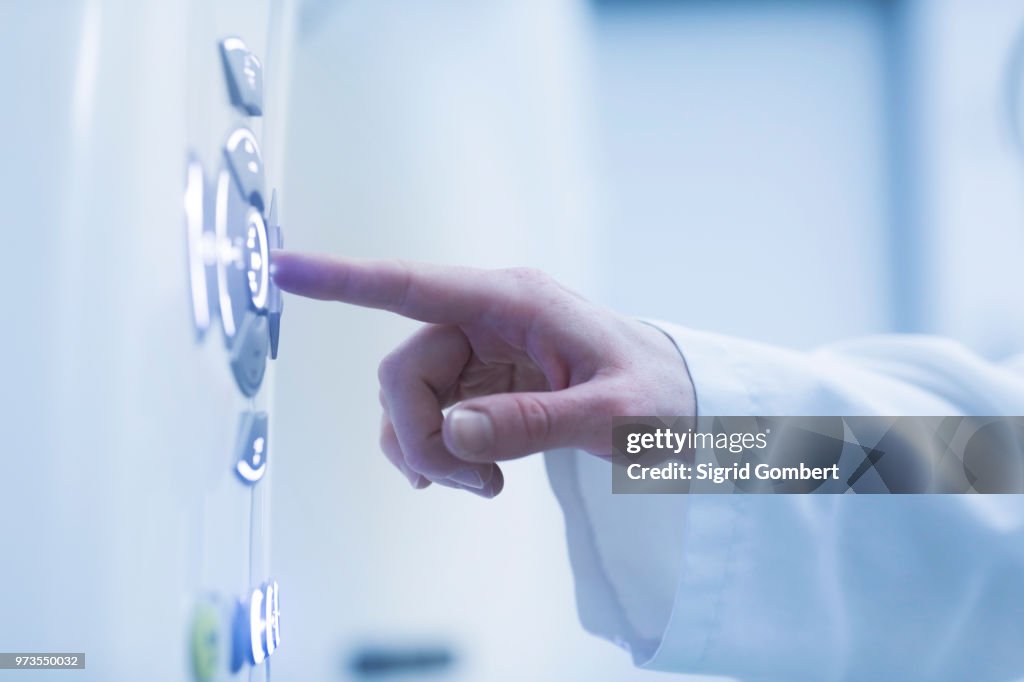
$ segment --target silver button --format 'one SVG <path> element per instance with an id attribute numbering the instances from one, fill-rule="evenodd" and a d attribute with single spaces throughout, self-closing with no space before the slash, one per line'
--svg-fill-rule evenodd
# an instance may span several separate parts
<path id="1" fill-rule="evenodd" d="M 245 411 L 241 416 L 235 455 L 235 471 L 241 481 L 247 485 L 254 485 L 261 480 L 266 471 L 268 454 L 267 438 L 268 434 L 268 416 L 266 412 Z"/>
<path id="2" fill-rule="evenodd" d="M 268 327 L 266 318 L 251 312 L 246 312 L 231 349 L 230 366 L 239 389 L 247 398 L 257 394 L 265 374 L 269 345 Z"/>
<path id="3" fill-rule="evenodd" d="M 229 96 L 232 104 L 245 114 L 253 116 L 262 116 L 263 102 L 263 79 L 261 62 L 239 37 L 230 37 L 221 41 L 220 47 L 226 75 Z"/>
<path id="4" fill-rule="evenodd" d="M 270 286 L 269 275 L 269 248 L 267 228 L 262 215 L 254 208 L 250 208 L 246 216 L 245 231 L 243 242 L 244 269 L 249 300 L 254 310 L 264 315 L 267 311 Z"/>
<path id="5" fill-rule="evenodd" d="M 225 145 L 224 153 L 229 167 L 241 193 L 247 201 L 261 208 L 265 207 L 264 198 L 264 171 L 262 158 L 259 145 L 252 131 L 247 128 L 241 127 L 236 129 L 229 135 Z"/>

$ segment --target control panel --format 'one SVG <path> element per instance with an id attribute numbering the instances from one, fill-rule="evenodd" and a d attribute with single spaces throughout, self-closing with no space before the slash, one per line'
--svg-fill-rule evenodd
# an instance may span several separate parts
<path id="1" fill-rule="evenodd" d="M 227 100 L 236 120 L 225 131 L 211 167 L 204 168 L 199 155 L 192 152 L 186 162 L 184 212 L 191 309 L 197 343 L 205 343 L 218 326 L 224 343 L 224 362 L 247 407 L 240 412 L 231 463 L 233 470 L 224 473 L 245 490 L 254 508 L 256 489 L 263 481 L 269 465 L 269 414 L 256 406 L 267 374 L 267 363 L 277 358 L 283 306 L 282 295 L 268 275 L 272 251 L 283 246 L 276 191 L 268 190 L 261 147 L 251 119 L 263 116 L 263 64 L 242 39 L 231 35 L 218 43 Z M 256 581 L 236 595 L 213 591 L 196 599 L 188 642 L 193 678 L 198 682 L 210 682 L 232 676 L 246 667 L 262 666 L 280 645 L 280 591 L 276 582 L 250 574 L 250 580 Z M 250 556 L 253 552 L 254 532 L 251 526 L 248 539 Z"/>

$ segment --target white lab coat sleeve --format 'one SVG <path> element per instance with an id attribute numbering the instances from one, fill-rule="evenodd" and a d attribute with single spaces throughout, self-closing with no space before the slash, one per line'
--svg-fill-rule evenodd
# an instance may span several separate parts
<path id="1" fill-rule="evenodd" d="M 547 453 L 548 474 L 564 512 L 580 616 L 585 628 L 630 650 L 637 665 L 660 670 L 729 676 L 749 680 L 998 680 L 1024 678 L 1024 496 L 689 495 L 611 495 L 609 463 L 573 450 Z M 1021 362 L 988 363 L 951 341 L 915 336 L 877 337 L 802 353 L 658 323 L 682 351 L 695 387 L 699 415 L 1024 415 L 1024 375 Z"/>

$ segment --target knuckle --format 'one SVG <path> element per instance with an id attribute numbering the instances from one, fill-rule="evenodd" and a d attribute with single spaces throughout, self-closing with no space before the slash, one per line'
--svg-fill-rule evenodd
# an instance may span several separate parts
<path id="1" fill-rule="evenodd" d="M 540 288 L 545 287 L 551 283 L 551 279 L 549 275 L 540 269 L 529 267 L 514 267 L 507 271 L 508 275 L 514 280 L 525 287 L 532 288 Z"/>
<path id="2" fill-rule="evenodd" d="M 404 361 L 402 355 L 399 351 L 393 351 L 384 357 L 381 361 L 378 368 L 378 379 L 382 387 L 386 387 L 392 384 L 401 373 Z"/>
<path id="3" fill-rule="evenodd" d="M 390 460 L 394 461 L 396 457 L 401 455 L 401 451 L 399 447 L 393 431 L 388 423 L 383 423 L 381 429 L 379 439 L 379 445 L 381 450 Z"/>
<path id="4" fill-rule="evenodd" d="M 507 278 L 510 296 L 509 301 L 510 308 L 522 317 L 535 319 L 560 307 L 563 303 L 563 290 L 548 274 L 538 269 L 527 267 L 516 267 L 504 271 Z"/>
<path id="5" fill-rule="evenodd" d="M 531 441 L 542 441 L 547 439 L 552 433 L 555 426 L 552 415 L 545 402 L 535 396 L 522 396 L 519 400 L 519 408 L 523 424 L 524 430 Z"/>

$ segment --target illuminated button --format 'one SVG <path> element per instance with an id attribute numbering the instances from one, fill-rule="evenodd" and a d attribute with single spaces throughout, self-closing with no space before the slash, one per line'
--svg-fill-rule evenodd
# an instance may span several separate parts
<path id="1" fill-rule="evenodd" d="M 260 208 L 264 208 L 264 171 L 262 158 L 259 145 L 252 131 L 245 127 L 241 127 L 236 129 L 229 135 L 224 148 L 224 154 L 233 177 L 238 186 L 239 190 L 246 200 Z"/>
<path id="2" fill-rule="evenodd" d="M 250 309 L 262 314 L 266 313 L 270 288 L 269 269 L 269 244 L 266 224 L 260 211 L 246 202 L 234 185 L 227 171 L 222 170 L 218 178 L 215 205 L 215 257 L 218 299 L 225 336 L 230 347 L 246 310 Z"/>
<path id="3" fill-rule="evenodd" d="M 249 296 L 247 283 L 245 237 L 249 223 L 251 206 L 238 191 L 227 170 L 221 170 L 217 179 L 214 212 L 214 224 L 216 248 L 215 268 L 217 284 L 218 306 L 226 342 L 231 346 L 244 316 L 249 307 Z"/>
<path id="4" fill-rule="evenodd" d="M 223 40 L 220 45 L 229 94 L 232 104 L 246 114 L 254 116 L 262 115 L 263 92 L 262 63 L 240 38 L 230 37 Z"/>
<path id="5" fill-rule="evenodd" d="M 280 610 L 279 589 L 276 582 L 270 582 L 252 590 L 246 603 L 240 605 L 236 615 L 234 639 L 235 653 L 233 657 L 235 670 L 239 669 L 243 661 L 253 665 L 259 665 L 280 646 Z"/>
<path id="6" fill-rule="evenodd" d="M 267 467 L 268 449 L 268 416 L 266 412 L 255 412 L 247 411 L 242 414 L 236 447 L 235 466 L 236 473 L 242 482 L 248 485 L 253 485 L 262 479 Z"/>
<path id="7" fill-rule="evenodd" d="M 186 184 L 184 196 L 184 213 L 185 217 L 191 304 L 194 324 L 198 338 L 202 339 L 209 327 L 218 307 L 214 288 L 209 285 L 215 282 L 216 273 L 215 269 L 217 256 L 216 239 L 211 222 L 207 220 L 207 209 L 204 173 L 201 164 L 194 158 L 190 158 L 186 171 Z"/>
<path id="8" fill-rule="evenodd" d="M 275 580 L 267 587 L 267 595 L 265 599 L 265 618 L 266 626 L 265 639 L 268 656 L 273 654 L 276 649 L 279 648 L 281 642 L 280 631 L 280 613 L 279 586 Z"/>
<path id="9" fill-rule="evenodd" d="M 267 229 L 262 215 L 254 208 L 250 208 L 247 215 L 244 242 L 244 267 L 250 303 L 256 312 L 265 313 L 267 309 L 269 288 L 269 249 Z"/>
<path id="10" fill-rule="evenodd" d="M 248 311 L 244 317 L 239 332 L 232 345 L 230 366 L 239 389 L 245 396 L 250 397 L 257 393 L 264 377 L 269 347 L 269 339 L 267 319 Z"/>

